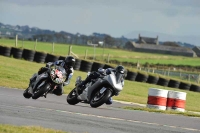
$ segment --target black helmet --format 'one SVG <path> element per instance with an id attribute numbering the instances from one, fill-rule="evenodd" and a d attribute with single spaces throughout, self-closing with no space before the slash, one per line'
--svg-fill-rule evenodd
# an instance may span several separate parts
<path id="1" fill-rule="evenodd" d="M 75 63 L 75 58 L 71 56 L 67 56 L 64 61 L 65 62 L 65 66 L 68 67 L 73 67 Z"/>
<path id="2" fill-rule="evenodd" d="M 115 68 L 116 72 L 117 73 L 124 74 L 125 70 L 123 66 L 119 65 Z"/>
<path id="3" fill-rule="evenodd" d="M 125 70 L 123 66 L 119 65 L 115 68 L 115 72 L 116 78 L 117 83 L 121 82 L 124 76 Z"/>

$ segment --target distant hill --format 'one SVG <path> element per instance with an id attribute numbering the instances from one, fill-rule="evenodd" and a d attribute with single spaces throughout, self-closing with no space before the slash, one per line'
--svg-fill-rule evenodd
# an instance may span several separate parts
<path id="1" fill-rule="evenodd" d="M 192 44 L 196 44 L 198 47 L 198 42 L 200 42 L 200 37 L 190 36 L 184 36 L 186 37 L 180 36 L 174 36 L 161 33 L 150 32 L 142 31 L 135 31 L 127 34 L 119 38 L 115 38 L 110 36 L 106 34 L 98 33 L 94 32 L 89 36 L 84 35 L 80 33 L 74 34 L 64 31 L 57 32 L 46 29 L 40 29 L 36 27 L 29 27 L 28 25 L 22 26 L 16 25 L 16 26 L 0 23 L 0 35 L 3 36 L 12 37 L 14 38 L 17 34 L 19 38 L 30 39 L 28 40 L 33 40 L 36 38 L 40 40 L 38 41 L 45 41 L 50 42 L 54 41 L 64 43 L 84 44 L 86 45 L 87 44 L 87 40 L 93 40 L 93 43 L 98 43 L 98 41 L 105 41 L 105 38 L 107 38 L 107 41 L 114 42 L 112 43 L 118 47 L 123 47 L 127 41 L 137 41 L 139 33 L 142 36 L 151 37 L 155 37 L 159 36 L 159 43 L 161 44 L 166 41 L 174 41 L 180 45 L 185 47 L 192 48 L 196 46 Z"/>
<path id="2" fill-rule="evenodd" d="M 17 34 L 20 37 L 24 36 L 22 37 L 25 38 L 29 38 L 36 34 L 53 34 L 56 32 L 54 31 L 47 30 L 36 28 L 38 27 L 32 27 L 32 28 L 26 25 L 27 26 L 20 26 L 18 25 L 14 26 L 6 24 L 0 23 L 0 31 L 1 35 L 14 36 Z"/>

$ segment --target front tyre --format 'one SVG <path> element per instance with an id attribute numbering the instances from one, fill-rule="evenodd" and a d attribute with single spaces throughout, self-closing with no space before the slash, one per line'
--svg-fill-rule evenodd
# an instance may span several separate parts
<path id="1" fill-rule="evenodd" d="M 43 96 L 43 95 L 47 90 L 49 86 L 48 82 L 47 84 L 46 82 L 45 84 L 41 86 L 41 87 L 36 89 L 34 92 L 33 97 L 32 95 L 32 99 L 37 99 L 42 96 Z"/>
<path id="2" fill-rule="evenodd" d="M 106 90 L 102 93 L 100 93 L 100 90 L 94 93 L 94 94 L 91 98 L 90 102 L 90 106 L 94 108 L 98 107 L 102 105 L 106 102 L 107 102 L 107 101 L 109 98 L 110 96 L 111 98 L 112 92 L 108 89 Z"/>
<path id="3" fill-rule="evenodd" d="M 29 91 L 28 87 L 23 93 L 23 96 L 28 99 L 33 95 L 28 92 Z"/>
<path id="4" fill-rule="evenodd" d="M 66 101 L 67 99 L 67 101 L 70 105 L 74 105 L 80 102 L 79 101 L 77 98 L 77 96 L 78 96 L 76 92 L 76 88 L 74 88 L 68 95 Z"/>

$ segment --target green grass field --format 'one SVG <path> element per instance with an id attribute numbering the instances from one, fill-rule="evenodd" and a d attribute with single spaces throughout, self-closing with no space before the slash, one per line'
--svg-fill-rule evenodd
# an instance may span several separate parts
<path id="1" fill-rule="evenodd" d="M 179 65 L 196 66 L 200 66 L 200 58 L 195 57 L 191 57 L 175 56 L 158 54 L 144 53 L 134 52 L 117 49 L 111 49 L 105 48 L 105 51 L 104 49 L 100 47 L 96 47 L 95 50 L 95 55 L 97 60 L 101 60 L 106 61 L 109 53 L 110 55 L 110 60 L 117 60 L 121 62 L 130 62 L 137 63 L 139 60 L 139 63 L 143 64 L 147 63 L 152 64 L 166 64 Z M 85 51 L 87 50 L 88 51 L 87 56 L 93 59 L 94 51 L 94 47 L 85 46 L 81 45 L 72 45 L 72 49 L 73 53 L 77 54 L 79 57 L 83 59 L 85 55 Z M 60 56 L 60 55 L 64 56 L 68 54 L 70 44 L 59 44 L 55 43 L 54 48 L 54 52 L 53 54 Z M 52 53 L 52 43 L 38 42 L 37 41 L 36 51 L 40 51 L 48 53 Z M 35 42 L 33 41 L 24 41 L 22 44 L 22 40 L 18 40 L 18 44 L 17 47 L 29 49 L 34 50 Z M 0 45 L 15 47 L 15 39 L 2 39 L 4 38 L 0 39 Z"/>
<path id="2" fill-rule="evenodd" d="M 58 131 L 60 130 L 49 129 L 37 126 L 16 126 L 4 124 L 0 124 L 0 133 L 66 133 L 68 132 Z"/>
<path id="3" fill-rule="evenodd" d="M 28 85 L 30 77 L 34 74 L 33 73 L 37 72 L 40 67 L 45 66 L 45 64 L 41 63 L 39 63 L 31 62 L 19 59 L 16 59 L 9 57 L 0 56 L 0 86 L 4 86 L 6 87 L 13 88 L 26 89 Z M 116 100 L 120 100 L 123 101 L 134 102 L 138 103 L 145 104 L 147 103 L 148 93 L 148 89 L 151 88 L 155 88 L 171 90 L 180 91 L 180 89 L 165 87 L 151 84 L 132 81 L 125 80 L 125 84 L 124 88 L 118 97 L 112 97 Z M 199 111 L 200 113 L 200 93 L 188 91 L 181 90 L 182 92 L 186 92 L 187 94 L 186 106 L 185 108 L 186 110 L 195 111 Z M 67 86 L 64 87 L 64 89 L 65 93 L 69 93 L 74 87 L 75 81 L 77 76 L 82 76 L 84 80 L 85 78 L 87 73 L 86 72 L 76 71 L 75 69 L 74 75 L 72 78 L 71 83 Z"/>

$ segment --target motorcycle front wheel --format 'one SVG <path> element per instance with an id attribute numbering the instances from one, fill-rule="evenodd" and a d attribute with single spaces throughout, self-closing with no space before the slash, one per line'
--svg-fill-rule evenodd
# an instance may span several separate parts
<path id="1" fill-rule="evenodd" d="M 29 91 L 28 88 L 24 91 L 23 96 L 28 99 L 32 96 L 30 93 L 27 92 Z"/>
<path id="2" fill-rule="evenodd" d="M 45 84 L 41 86 L 41 87 L 36 89 L 33 94 L 32 99 L 37 99 L 42 96 L 43 96 L 44 93 L 47 92 L 47 89 L 49 85 L 50 84 L 46 83 Z"/>
<path id="3" fill-rule="evenodd" d="M 104 104 L 109 98 L 110 96 L 111 98 L 112 92 L 108 89 L 106 90 L 102 93 L 100 93 L 100 90 L 95 92 L 94 95 L 92 95 L 90 102 L 90 106 L 94 108 L 98 107 Z"/>
<path id="4" fill-rule="evenodd" d="M 66 101 L 67 99 L 67 101 L 70 105 L 74 105 L 80 102 L 79 101 L 77 98 L 78 95 L 76 93 L 76 88 L 74 88 L 68 95 Z"/>

